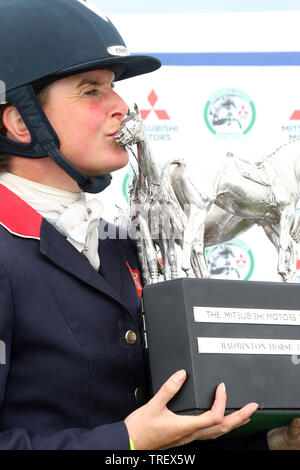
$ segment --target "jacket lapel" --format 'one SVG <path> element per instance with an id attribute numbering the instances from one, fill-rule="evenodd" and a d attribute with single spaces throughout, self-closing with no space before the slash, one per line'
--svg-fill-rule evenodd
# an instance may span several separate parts
<path id="1" fill-rule="evenodd" d="M 50 223 L 43 219 L 41 226 L 40 237 L 40 251 L 42 255 L 47 257 L 51 261 L 64 270 L 75 276 L 104 294 L 112 298 L 126 308 L 132 316 L 134 316 L 129 307 L 124 303 L 119 294 L 118 290 L 113 289 L 110 284 L 110 279 L 106 279 L 93 268 L 84 256 L 79 253 Z M 113 276 L 117 283 L 111 285 L 121 285 L 120 272 L 120 267 L 118 261 L 118 253 L 111 255 L 109 260 L 105 261 L 111 263 L 111 269 L 114 273 Z M 100 252 L 100 264 L 101 262 L 101 250 Z"/>

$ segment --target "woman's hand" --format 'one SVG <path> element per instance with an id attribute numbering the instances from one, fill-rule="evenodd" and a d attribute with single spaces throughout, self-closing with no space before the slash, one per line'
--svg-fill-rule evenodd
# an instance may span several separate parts
<path id="1" fill-rule="evenodd" d="M 215 400 L 211 409 L 197 416 L 178 415 L 172 412 L 167 408 L 167 404 L 175 395 L 179 390 L 183 384 L 186 378 L 186 372 L 182 370 L 177 372 L 168 379 L 157 393 L 147 404 L 139 408 L 129 415 L 125 420 L 129 436 L 132 439 L 137 450 L 150 450 L 165 449 L 186 444 L 197 439 L 213 439 L 227 433 L 236 428 L 248 422 L 251 415 L 259 406 L 255 403 L 250 403 L 239 410 L 229 415 L 224 416 L 226 404 L 226 392 L 224 384 L 220 384 L 216 390 Z"/>

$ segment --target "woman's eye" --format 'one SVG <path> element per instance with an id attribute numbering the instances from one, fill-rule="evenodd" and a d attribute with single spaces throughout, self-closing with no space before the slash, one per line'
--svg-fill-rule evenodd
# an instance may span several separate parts
<path id="1" fill-rule="evenodd" d="M 84 95 L 87 96 L 98 96 L 101 94 L 106 93 L 106 88 L 102 87 L 101 88 L 99 87 L 100 88 L 89 89 L 85 91 L 84 90 Z M 114 88 L 115 87 L 114 83 L 111 83 L 108 87 L 107 85 L 107 90 L 110 90 Z"/>
<path id="2" fill-rule="evenodd" d="M 98 91 L 97 89 L 92 89 L 87 91 L 83 94 L 88 95 L 97 95 Z"/>

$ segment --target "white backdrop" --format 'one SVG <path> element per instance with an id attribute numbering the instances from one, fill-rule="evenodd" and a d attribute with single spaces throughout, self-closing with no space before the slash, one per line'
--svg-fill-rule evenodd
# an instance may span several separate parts
<path id="1" fill-rule="evenodd" d="M 116 83 L 116 91 L 131 105 L 136 102 L 143 113 L 147 132 L 157 164 L 161 166 L 171 158 L 185 158 L 199 184 L 212 164 L 216 165 L 229 150 L 243 157 L 257 159 L 269 154 L 282 144 L 300 135 L 300 61 L 298 29 L 300 16 L 298 12 L 269 12 L 144 15 L 111 15 L 110 18 L 119 30 L 132 52 L 154 53 L 161 57 L 164 64 L 160 70 L 151 74 Z M 250 230 L 226 246 L 214 249 L 209 256 L 215 276 L 243 279 L 280 281 L 276 271 L 277 253 L 260 228 L 256 227 Z M 104 217 L 112 222 L 116 211 L 115 205 L 126 207 L 126 192 L 131 173 L 130 167 L 126 167 L 113 175 L 113 183 L 100 197 L 105 206 Z M 206 61 L 213 65 L 202 65 Z"/>

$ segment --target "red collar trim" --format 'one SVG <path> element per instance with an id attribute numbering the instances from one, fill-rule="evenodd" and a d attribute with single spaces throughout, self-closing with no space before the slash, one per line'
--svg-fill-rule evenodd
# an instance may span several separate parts
<path id="1" fill-rule="evenodd" d="M 1 184 L 0 185 L 0 224 L 10 232 L 15 235 L 27 238 L 31 238 L 40 239 L 40 232 L 42 220 L 42 216 L 29 205 L 14 193 Z"/>

